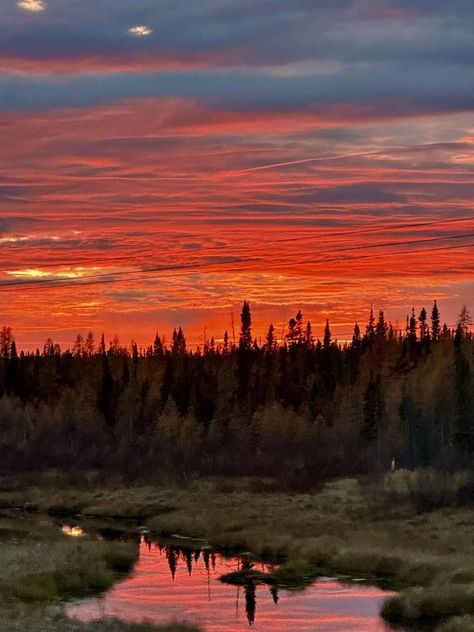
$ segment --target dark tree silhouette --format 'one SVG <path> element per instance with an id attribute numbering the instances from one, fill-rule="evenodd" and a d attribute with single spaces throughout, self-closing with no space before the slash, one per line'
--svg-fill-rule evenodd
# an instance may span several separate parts
<path id="1" fill-rule="evenodd" d="M 440 333 L 440 313 L 437 305 L 437 301 L 435 299 L 433 306 L 431 316 L 431 335 L 433 340 L 438 340 Z"/>
<path id="2" fill-rule="evenodd" d="M 247 351 L 251 349 L 252 341 L 251 326 L 252 322 L 251 315 L 250 304 L 246 301 L 244 301 L 241 314 L 241 327 L 239 343 L 239 349 L 242 351 Z"/>

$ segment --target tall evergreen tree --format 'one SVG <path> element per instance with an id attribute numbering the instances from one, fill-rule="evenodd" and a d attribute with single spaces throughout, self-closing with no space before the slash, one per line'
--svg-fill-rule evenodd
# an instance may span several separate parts
<path id="1" fill-rule="evenodd" d="M 252 341 L 251 326 L 252 322 L 251 315 L 250 304 L 246 301 L 244 301 L 241 314 L 241 327 L 239 343 L 239 349 L 242 351 L 247 351 L 251 349 Z"/>
<path id="2" fill-rule="evenodd" d="M 82 335 L 78 334 L 74 343 L 73 348 L 73 356 L 76 357 L 80 357 L 83 355 L 84 351 L 84 340 Z"/>
<path id="3" fill-rule="evenodd" d="M 186 342 L 183 331 L 181 325 L 178 330 L 174 329 L 172 337 L 172 351 L 173 355 L 180 355 L 186 353 Z"/>
<path id="4" fill-rule="evenodd" d="M 412 312 L 410 317 L 407 316 L 407 336 L 408 340 L 412 343 L 416 343 L 418 338 L 417 331 L 417 320 L 414 308 L 412 308 Z"/>
<path id="5" fill-rule="evenodd" d="M 473 321 L 469 311 L 465 305 L 463 305 L 462 309 L 458 317 L 457 326 L 461 333 L 463 337 L 467 336 L 469 330 L 473 323 Z"/>
<path id="6" fill-rule="evenodd" d="M 425 342 L 429 341 L 430 337 L 429 327 L 427 321 L 428 316 L 426 310 L 423 306 L 418 319 L 419 321 L 420 341 Z"/>
<path id="7" fill-rule="evenodd" d="M 358 323 L 355 323 L 352 339 L 351 348 L 356 352 L 360 351 L 362 342 L 361 335 L 360 327 L 359 327 Z"/>
<path id="8" fill-rule="evenodd" d="M 10 356 L 11 347 L 13 340 L 13 335 L 12 328 L 4 326 L 0 332 L 0 356 L 6 358 Z"/>
<path id="9" fill-rule="evenodd" d="M 84 352 L 86 356 L 91 357 L 94 353 L 95 349 L 95 345 L 94 336 L 92 331 L 89 331 L 89 332 L 84 343 Z"/>
<path id="10" fill-rule="evenodd" d="M 376 327 L 375 334 L 375 338 L 380 341 L 383 341 L 387 338 L 388 326 L 385 320 L 384 314 L 383 310 L 379 310 L 379 315 Z"/>
<path id="11" fill-rule="evenodd" d="M 274 351 L 276 347 L 277 343 L 275 332 L 275 329 L 273 323 L 271 323 L 268 330 L 266 337 L 265 344 L 265 351 L 269 353 Z"/>
<path id="12" fill-rule="evenodd" d="M 440 313 L 437 305 L 437 301 L 435 299 L 433 306 L 431 314 L 431 335 L 433 340 L 438 340 L 440 333 Z"/>
<path id="13" fill-rule="evenodd" d="M 224 354 L 228 354 L 229 350 L 229 335 L 227 329 L 224 334 L 223 341 L 223 352 Z"/>
<path id="14" fill-rule="evenodd" d="M 102 356 L 106 354 L 106 349 L 105 338 L 104 333 L 102 333 L 100 342 L 98 348 L 98 353 L 101 357 Z"/>
<path id="15" fill-rule="evenodd" d="M 366 340 L 370 343 L 372 343 L 375 339 L 375 318 L 373 310 L 373 308 L 371 307 L 368 324 L 367 323 L 366 330 L 366 336 L 365 334 Z"/>
<path id="16" fill-rule="evenodd" d="M 163 348 L 163 344 L 161 339 L 158 333 L 156 333 L 153 345 L 153 355 L 158 357 L 162 357 L 164 352 Z"/>
<path id="17" fill-rule="evenodd" d="M 328 350 L 331 346 L 332 341 L 332 337 L 330 328 L 329 319 L 328 320 L 327 318 L 324 332 L 323 343 L 323 348 L 324 350 Z"/>

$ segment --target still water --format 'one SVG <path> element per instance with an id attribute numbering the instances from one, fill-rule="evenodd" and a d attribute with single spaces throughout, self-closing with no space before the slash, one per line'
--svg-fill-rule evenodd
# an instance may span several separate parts
<path id="1" fill-rule="evenodd" d="M 139 622 L 146 619 L 159 624 L 175 620 L 198 624 L 208 632 L 237 632 L 251 628 L 263 632 L 386 632 L 391 629 L 379 616 L 381 604 L 391 594 L 364 583 L 345 584 L 333 579 L 322 579 L 301 590 L 276 589 L 267 585 L 248 584 L 240 587 L 223 583 L 219 579 L 222 575 L 242 568 L 242 559 L 228 558 L 205 549 L 195 549 L 155 544 L 142 539 L 139 559 L 132 573 L 102 596 L 69 604 L 67 608 L 69 616 L 85 621 L 103 617 L 113 617 L 132 622 Z M 273 567 L 256 563 L 255 570 L 271 571 Z"/>

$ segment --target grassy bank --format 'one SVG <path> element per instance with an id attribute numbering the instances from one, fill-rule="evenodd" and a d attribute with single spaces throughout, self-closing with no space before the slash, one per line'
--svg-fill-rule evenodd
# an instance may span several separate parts
<path id="1" fill-rule="evenodd" d="M 134 543 L 122 542 L 113 543 L 85 538 L 72 538 L 62 534 L 49 520 L 39 520 L 27 514 L 22 516 L 20 521 L 16 516 L 4 516 L 1 520 L 0 537 L 3 533 L 0 551 L 0 598 L 33 602 L 61 600 L 72 596 L 80 597 L 102 591 L 113 585 L 120 573 L 130 570 L 137 558 L 137 547 Z"/>
<path id="2" fill-rule="evenodd" d="M 130 570 L 137 558 L 138 550 L 137 543 L 129 542 L 94 540 L 87 537 L 74 538 L 61 534 L 60 530 L 48 517 L 30 513 L 30 507 L 28 512 L 4 512 L 0 517 L 0 632 L 114 632 L 199 632 L 196 628 L 176 623 L 168 626 L 154 626 L 150 624 L 129 624 L 113 620 L 104 620 L 88 623 L 72 621 L 63 614 L 58 602 L 72 597 L 77 598 L 97 593 L 107 589 L 125 572 Z"/>
<path id="3" fill-rule="evenodd" d="M 172 623 L 168 625 L 156 626 L 149 623 L 133 624 L 111 619 L 105 619 L 89 623 L 84 623 L 67 618 L 62 612 L 51 608 L 26 607 L 18 604 L 7 604 L 1 603 L 0 632 L 134 632 L 200 632 L 197 628 L 179 623 Z"/>
<path id="4" fill-rule="evenodd" d="M 176 534 L 203 538 L 213 545 L 229 551 L 252 551 L 255 555 L 285 562 L 280 571 L 283 577 L 311 576 L 317 567 L 347 575 L 383 580 L 387 586 L 418 587 L 417 597 L 427 599 L 436 591 L 451 595 L 449 599 L 439 601 L 435 616 L 426 617 L 426 609 L 420 608 L 421 616 L 413 616 L 414 611 L 393 602 L 384 609 L 387 618 L 394 621 L 430 620 L 432 626 L 456 616 L 464 618 L 472 612 L 462 604 L 473 599 L 469 588 L 474 580 L 474 527 L 471 507 L 466 503 L 464 490 L 470 486 L 464 474 L 448 477 L 431 472 L 416 475 L 398 472 L 378 482 L 343 480 L 328 484 L 319 493 L 297 494 L 281 493 L 272 481 L 238 480 L 199 480 L 161 486 L 137 486 L 129 490 L 119 485 L 99 489 L 92 478 L 75 490 L 52 476 L 38 486 L 5 479 L 1 485 L 0 502 L 5 506 L 29 507 L 42 512 L 78 513 L 98 517 L 111 516 L 137 519 L 145 526 L 162 535 Z M 400 599 L 413 600 L 412 592 L 402 592 Z M 458 497 L 463 497 L 463 504 L 458 506 Z M 455 619 L 449 625 L 458 625 Z"/>

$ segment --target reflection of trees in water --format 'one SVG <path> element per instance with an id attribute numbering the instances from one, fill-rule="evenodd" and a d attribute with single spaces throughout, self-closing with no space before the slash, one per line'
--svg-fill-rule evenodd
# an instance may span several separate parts
<path id="1" fill-rule="evenodd" d="M 248 621 L 249 625 L 253 625 L 255 621 L 256 609 L 256 586 L 254 582 L 250 582 L 245 585 L 245 607 Z"/>
<path id="2" fill-rule="evenodd" d="M 210 601 L 210 583 L 211 569 L 215 572 L 217 564 L 217 555 L 205 547 L 196 548 L 187 546 L 177 546 L 158 542 L 154 543 L 148 534 L 144 534 L 142 539 L 147 549 L 151 551 L 153 543 L 167 561 L 171 576 L 174 582 L 180 561 L 185 566 L 190 577 L 198 562 L 202 560 L 207 574 L 208 594 Z M 250 578 L 243 585 L 245 600 L 245 609 L 247 620 L 250 626 L 254 625 L 256 618 L 257 595 L 256 593 L 257 583 Z M 256 565 L 247 557 L 236 559 L 237 570 L 251 572 Z M 279 601 L 278 588 L 271 586 L 269 591 L 275 606 Z M 242 587 L 238 586 L 236 597 L 236 616 L 238 613 L 239 605 L 239 595 Z M 263 572 L 272 568 L 267 566 L 262 563 L 261 568 Z"/>
<path id="3" fill-rule="evenodd" d="M 172 547 L 166 547 L 166 558 L 168 562 L 170 571 L 173 579 L 174 580 L 176 572 L 178 560 L 179 558 L 180 552 Z"/>
<path id="4" fill-rule="evenodd" d="M 209 572 L 210 568 L 209 564 L 210 558 L 210 554 L 209 550 L 205 549 L 204 548 L 203 554 L 203 558 L 206 570 Z"/>
<path id="5" fill-rule="evenodd" d="M 270 589 L 270 593 L 272 596 L 273 602 L 277 605 L 279 601 L 279 597 L 278 588 L 274 587 L 271 587 Z"/>
<path id="6" fill-rule="evenodd" d="M 193 567 L 193 554 L 192 550 L 188 549 L 189 550 L 185 550 L 183 554 L 185 558 L 187 570 L 188 570 L 188 574 L 191 576 Z"/>

